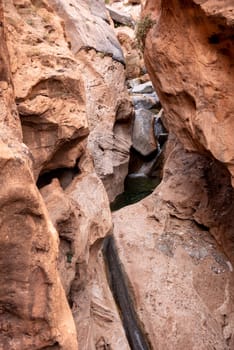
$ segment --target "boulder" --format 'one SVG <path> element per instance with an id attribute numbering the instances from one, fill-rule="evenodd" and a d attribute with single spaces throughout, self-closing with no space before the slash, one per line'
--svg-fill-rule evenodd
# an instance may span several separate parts
<path id="1" fill-rule="evenodd" d="M 158 109 L 161 105 L 160 101 L 156 93 L 154 92 L 155 93 L 147 94 L 136 94 L 132 95 L 132 98 L 133 104 L 136 110 L 141 109 L 146 109 L 148 110 L 154 108 Z"/>
<path id="2" fill-rule="evenodd" d="M 113 28 L 109 25 L 107 13 L 104 2 L 100 0 L 92 1 L 94 0 L 83 0 L 79 1 L 73 0 L 67 2 L 63 0 L 52 0 L 51 4 L 61 17 L 64 20 L 66 31 L 68 35 L 72 51 L 76 53 L 83 49 L 89 50 L 91 48 L 103 53 L 111 56 L 118 61 L 124 63 L 124 59 L 122 51 L 118 41 L 115 36 Z"/>
<path id="3" fill-rule="evenodd" d="M 135 112 L 135 118 L 133 126 L 132 136 L 133 144 L 133 148 L 138 151 L 138 152 L 144 156 L 147 156 L 153 152 L 157 149 L 157 142 L 154 135 L 154 130 L 153 126 L 154 120 L 154 114 L 148 110 L 140 109 Z"/>
<path id="4" fill-rule="evenodd" d="M 112 7 L 107 5 L 106 8 L 108 11 L 110 15 L 110 16 L 114 22 L 119 24 L 131 27 L 134 27 L 135 24 L 133 19 L 131 16 L 131 15 L 125 13 L 117 10 L 113 8 Z"/>
<path id="5" fill-rule="evenodd" d="M 153 82 L 149 81 L 142 84 L 136 85 L 132 88 L 132 93 L 135 94 L 149 94 L 154 92 L 154 87 L 153 89 L 152 83 Z"/>

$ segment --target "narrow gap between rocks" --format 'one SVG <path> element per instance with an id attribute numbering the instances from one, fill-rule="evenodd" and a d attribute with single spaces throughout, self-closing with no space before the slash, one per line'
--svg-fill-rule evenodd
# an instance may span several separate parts
<path id="1" fill-rule="evenodd" d="M 168 135 L 168 133 L 163 124 L 163 110 L 157 95 L 154 89 L 151 81 L 141 82 L 140 78 L 128 80 L 129 92 L 131 95 L 135 112 L 135 117 L 133 122 L 132 137 L 132 146 L 130 152 L 130 157 L 128 173 L 124 182 L 124 191 L 116 197 L 114 201 L 110 205 L 111 210 L 115 211 L 123 207 L 137 202 L 151 194 L 161 181 L 165 145 Z"/>
<path id="2" fill-rule="evenodd" d="M 106 264 L 108 281 L 109 284 L 116 303 L 118 307 L 123 324 L 123 325 L 131 350 L 150 350 L 151 348 L 149 342 L 141 328 L 134 306 L 133 299 L 129 292 L 129 288 L 127 284 L 115 244 L 113 236 L 110 236 L 105 239 L 103 250 L 104 255 Z"/>

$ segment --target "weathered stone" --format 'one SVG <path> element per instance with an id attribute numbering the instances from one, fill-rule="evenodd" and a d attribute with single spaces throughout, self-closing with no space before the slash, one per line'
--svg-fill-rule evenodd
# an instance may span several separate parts
<path id="1" fill-rule="evenodd" d="M 154 120 L 154 114 L 148 110 L 140 109 L 135 112 L 135 118 L 133 126 L 132 137 L 133 143 L 133 147 L 144 156 L 146 156 L 150 154 L 157 149 L 157 143 L 156 139 L 154 135 L 154 126 L 153 128 Z"/>
<path id="2" fill-rule="evenodd" d="M 139 77 L 142 73 L 144 65 L 142 54 L 138 48 L 137 45 L 135 35 L 135 31 L 131 28 L 124 26 L 125 27 L 122 26 L 115 28 L 115 32 L 120 43 L 122 47 L 124 54 L 126 66 L 126 77 L 127 79 L 131 79 Z"/>
<path id="3" fill-rule="evenodd" d="M 158 97 L 156 93 L 155 92 L 151 94 L 136 94 L 132 96 L 132 99 L 135 109 L 144 109 L 159 108 L 160 106 L 160 102 Z"/>
<path id="4" fill-rule="evenodd" d="M 129 26 L 130 27 L 134 27 L 134 23 L 135 25 L 133 18 L 129 15 L 125 13 L 112 8 L 111 6 L 106 6 L 107 9 L 113 21 L 123 25 Z"/>
<path id="5" fill-rule="evenodd" d="M 73 179 L 70 185 L 63 191 L 58 180 L 54 179 L 51 184 L 42 188 L 41 191 L 49 212 L 51 218 L 58 231 L 60 237 L 59 262 L 59 270 L 62 282 L 70 303 L 77 328 L 79 349 L 94 349 L 103 343 L 115 348 L 120 348 L 125 350 L 129 349 L 128 343 L 125 337 L 120 318 L 109 289 L 105 274 L 105 268 L 102 256 L 101 249 L 102 240 L 110 231 L 112 227 L 112 223 L 108 199 L 105 190 L 101 181 L 93 171 L 92 167 L 89 160 L 84 158 L 80 162 L 79 166 L 82 173 Z"/>
<path id="6" fill-rule="evenodd" d="M 103 20 L 103 13 L 106 13 L 105 5 L 103 1 L 99 0 L 94 1 L 92 0 L 79 0 L 81 1 L 72 0 L 68 2 L 61 0 L 52 0 L 51 3 L 58 13 L 64 19 L 66 31 L 70 41 L 72 50 L 75 54 L 82 49 L 88 49 L 92 48 L 99 52 L 111 56 L 118 61 L 124 63 L 124 59 L 122 51 L 118 41 L 115 36 L 114 31 L 106 21 L 106 16 Z"/>
<path id="7" fill-rule="evenodd" d="M 233 210 L 233 190 L 230 184 L 230 179 L 227 171 L 217 163 L 209 163 L 205 157 L 184 151 L 183 147 L 174 144 L 170 146 L 171 152 L 164 170 L 164 179 L 153 195 L 134 205 L 124 208 L 113 214 L 114 222 L 114 236 L 123 270 L 123 279 L 126 273 L 132 293 L 132 298 L 140 323 L 144 325 L 144 333 L 152 348 L 176 350 L 198 348 L 204 350 L 212 346 L 220 350 L 225 349 L 232 349 L 234 320 L 233 313 L 233 244 L 232 240 Z M 207 190 L 212 182 L 214 195 L 210 196 Z M 214 208 L 219 211 L 215 215 Z M 216 243 L 221 238 L 220 244 Z M 144 251 L 144 259 L 141 258 Z M 141 261 L 140 265 L 135 263 Z"/>
<path id="8" fill-rule="evenodd" d="M 29 150 L 22 142 L 19 119 L 15 106 L 8 54 L 5 38 L 5 22 L 3 16 L 3 4 L 0 0 L 0 52 L 1 64 L 0 84 L 1 90 L 0 103 L 1 107 L 0 118 L 1 129 L 0 134 L 0 224 L 0 281 L 1 285 L 0 300 L 1 307 L 0 320 L 0 348 L 4 350 L 11 349 L 18 350 L 25 349 L 60 348 L 66 350 L 77 350 L 76 331 L 73 319 L 60 280 L 57 268 L 58 242 L 58 235 L 50 220 L 46 208 L 38 191 L 33 177 L 31 156 Z"/>
<path id="9" fill-rule="evenodd" d="M 84 85 L 78 63 L 75 59 L 67 46 L 60 20 L 55 14 L 45 7 L 38 8 L 28 1 L 28 4 L 17 7 L 10 3 L 6 4 L 7 43 L 9 50 L 13 83 L 22 125 L 24 143 L 29 147 L 34 159 L 34 174 L 36 179 L 40 172 L 61 167 L 73 167 L 83 151 L 83 146 L 79 145 L 81 140 L 88 135 L 88 125 L 85 108 L 85 94 Z"/>
<path id="10" fill-rule="evenodd" d="M 158 1 L 148 0 L 143 16 L 148 14 L 155 23 L 148 33 L 146 40 L 145 59 L 147 68 L 164 108 L 168 127 L 175 132 L 186 148 L 191 150 L 208 151 L 218 160 L 226 165 L 233 177 L 234 175 L 234 141 L 232 131 L 234 127 L 234 120 L 231 116 L 234 108 L 233 91 L 233 42 L 232 38 L 233 32 L 234 14 L 232 1 L 207 0 L 203 1 L 190 1 L 182 5 L 180 1 Z"/>
<path id="11" fill-rule="evenodd" d="M 132 93 L 141 94 L 146 94 L 153 93 L 154 91 L 154 89 L 151 82 L 149 81 L 147 82 L 139 85 L 135 85 L 132 89 Z"/>
<path id="12" fill-rule="evenodd" d="M 87 114 L 89 122 L 90 132 L 88 140 L 88 148 L 94 160 L 95 169 L 98 175 L 102 179 L 108 194 L 109 200 L 112 201 L 117 195 L 123 191 L 124 179 L 128 172 L 129 155 L 131 144 L 131 129 L 133 110 L 125 85 L 125 74 L 124 67 L 119 62 L 113 61 L 111 57 L 105 57 L 98 55 L 92 50 L 88 54 L 82 51 L 79 55 L 79 60 L 83 62 L 82 70 L 85 78 L 86 92 L 86 97 L 89 102 L 87 105 Z"/>

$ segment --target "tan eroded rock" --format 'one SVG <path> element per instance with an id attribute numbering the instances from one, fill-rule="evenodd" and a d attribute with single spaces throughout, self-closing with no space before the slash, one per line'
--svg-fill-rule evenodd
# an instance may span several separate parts
<path id="1" fill-rule="evenodd" d="M 113 214 L 114 228 L 114 235 L 122 266 L 127 275 L 133 296 L 134 304 L 145 336 L 149 341 L 153 349 L 164 350 L 201 349 L 207 350 L 210 346 L 220 350 L 231 350 L 234 346 L 233 328 L 234 324 L 233 303 L 234 299 L 233 288 L 234 281 L 233 270 L 233 236 L 232 232 L 233 222 L 233 193 L 228 172 L 217 163 L 209 162 L 202 156 L 184 151 L 182 146 L 173 144 L 164 171 L 164 178 L 154 194 L 138 203 L 119 210 Z M 219 233 L 221 240 L 218 246 L 215 233 Z"/>
<path id="2" fill-rule="evenodd" d="M 147 68 L 152 79 L 165 111 L 168 127 L 175 132 L 187 149 L 210 152 L 215 158 L 226 165 L 230 172 L 234 177 L 234 144 L 232 132 L 234 126 L 233 111 L 234 107 L 233 92 L 233 62 L 234 48 L 232 40 L 234 17 L 234 10 L 233 1 L 206 0 L 202 1 L 190 1 L 185 4 L 177 0 L 169 1 L 159 1 L 147 0 L 144 15 L 148 14 L 155 23 L 148 33 L 146 40 L 145 60 Z"/>
<path id="3" fill-rule="evenodd" d="M 114 53 L 109 58 L 110 54 L 107 48 L 114 33 L 111 27 L 105 22 L 105 31 L 109 39 L 104 36 L 102 38 L 102 43 L 106 47 L 100 48 L 94 45 L 93 40 L 98 46 L 97 28 L 90 25 L 87 33 L 84 31 L 84 18 L 89 17 L 88 22 L 93 21 L 99 26 L 101 21 L 103 27 L 103 15 L 97 8 L 94 12 L 94 2 L 70 3 L 75 6 L 70 6 L 61 1 L 54 1 L 53 3 L 56 10 L 64 20 L 67 39 L 72 42 L 73 51 L 76 53 L 76 60 L 79 64 L 85 84 L 86 100 L 89 101 L 86 106 L 88 121 L 91 132 L 88 142 L 88 147 L 93 156 L 95 168 L 98 175 L 103 181 L 111 202 L 123 189 L 123 182 L 127 174 L 129 158 L 129 151 L 131 144 L 130 136 L 131 118 L 133 113 L 132 106 L 125 84 L 125 74 L 124 67 Z M 81 36 L 86 33 L 87 37 L 81 40 Z M 72 15 L 71 10 L 76 14 L 76 18 Z M 81 14 L 84 17 L 82 22 L 80 18 Z M 93 39 L 88 38 L 90 34 Z M 77 29 L 73 31 L 73 26 Z M 85 42 L 81 45 L 82 40 Z M 115 48 L 119 48 L 118 44 Z"/>
<path id="4" fill-rule="evenodd" d="M 105 268 L 102 256 L 101 248 L 103 239 L 110 231 L 112 227 L 112 223 L 108 199 L 105 190 L 101 181 L 93 171 L 88 159 L 81 159 L 79 166 L 82 171 L 81 175 L 77 175 L 64 192 L 60 185 L 58 180 L 54 179 L 51 184 L 42 188 L 41 191 L 53 222 L 59 233 L 60 241 L 59 270 L 64 288 L 70 303 L 77 328 L 79 348 L 86 350 L 98 349 L 105 345 L 115 349 L 130 350 L 125 336 L 120 318 L 111 294 L 105 274 Z"/>
<path id="5" fill-rule="evenodd" d="M 30 1 L 13 1 L 5 1 L 4 8 L 7 26 L 7 43 L 9 50 L 12 75 L 18 108 L 22 124 L 24 142 L 28 145 L 34 158 L 34 171 L 36 179 L 40 172 L 60 167 L 73 167 L 83 151 L 83 147 L 79 142 L 88 135 L 88 126 L 85 108 L 85 95 L 84 86 L 79 65 L 72 54 L 64 37 L 63 27 L 60 20 L 46 3 L 36 4 Z"/>
<path id="6" fill-rule="evenodd" d="M 74 53 L 76 53 L 83 49 L 94 49 L 98 52 L 103 52 L 104 54 L 112 56 L 114 59 L 123 63 L 124 59 L 121 48 L 112 28 L 108 23 L 109 19 L 105 6 L 104 1 L 100 0 L 92 1 L 94 0 L 71 0 L 67 2 L 63 0 L 52 0 L 51 3 L 54 8 L 64 20 L 66 31 L 71 44 L 71 48 Z"/>
<path id="7" fill-rule="evenodd" d="M 144 63 L 142 55 L 138 47 L 137 46 L 134 29 L 124 26 L 125 27 L 122 26 L 115 28 L 115 31 L 118 39 L 123 49 L 126 65 L 126 76 L 129 80 L 130 79 L 136 78 L 140 76 L 142 72 L 144 67 Z"/>
<path id="8" fill-rule="evenodd" d="M 110 57 L 100 54 L 92 50 L 87 53 L 83 51 L 79 53 L 78 58 L 83 63 L 82 68 L 86 89 L 86 98 L 89 102 L 87 105 L 87 113 L 90 129 L 90 134 L 88 140 L 88 148 L 93 158 L 96 172 L 103 182 L 108 194 L 109 200 L 112 201 L 117 195 L 123 191 L 123 187 L 124 179 L 128 172 L 129 155 L 131 144 L 131 126 L 133 111 L 132 104 L 126 89 L 125 82 L 125 73 L 124 68 L 121 63 L 115 61 Z"/>
<path id="9" fill-rule="evenodd" d="M 32 170 L 32 164 L 29 149 L 22 143 L 19 119 L 14 102 L 13 87 L 11 83 L 10 69 L 4 31 L 5 24 L 3 14 L 2 0 L 0 2 L 0 56 L 1 60 L 0 89 L 0 103 L 1 107 L 0 118 L 0 205 L 0 281 L 1 285 L 0 300 L 0 348 L 4 350 L 12 349 L 19 350 L 44 349 L 48 347 L 52 349 L 77 350 L 76 331 L 73 319 L 60 280 L 57 269 L 58 235 L 49 218 L 47 210 L 35 185 Z"/>

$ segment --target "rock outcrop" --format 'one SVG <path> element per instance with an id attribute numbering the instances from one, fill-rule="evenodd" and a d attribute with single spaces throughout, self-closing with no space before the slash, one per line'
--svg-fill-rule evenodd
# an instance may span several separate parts
<path id="1" fill-rule="evenodd" d="M 202 152 L 209 152 L 229 169 L 231 175 L 234 176 L 234 165 L 233 161 L 234 145 L 232 133 L 233 127 L 233 120 L 232 116 L 234 107 L 233 92 L 233 77 L 234 73 L 233 62 L 234 53 L 233 36 L 234 15 L 232 1 L 207 0 L 203 1 L 159 1 L 147 0 L 143 18 L 147 16 L 151 17 L 152 25 L 147 35 L 145 43 L 145 62 L 166 113 L 168 128 L 173 130 L 187 149 Z"/>
<path id="2" fill-rule="evenodd" d="M 130 292 L 135 311 L 146 341 L 150 344 L 149 348 L 162 350 L 207 349 L 212 346 L 220 350 L 227 349 L 231 350 L 234 345 L 234 337 L 233 333 L 234 321 L 233 304 L 234 300 L 233 257 L 233 236 L 232 229 L 234 222 L 233 192 L 228 171 L 218 163 L 198 154 L 185 151 L 182 145 L 177 141 L 173 141 L 164 170 L 163 181 L 158 187 L 154 194 L 138 203 L 122 209 L 113 214 L 115 244 L 123 271 L 122 277 L 127 285 Z"/>
<path id="3" fill-rule="evenodd" d="M 3 13 L 3 5 L 0 1 L 0 18 L 1 22 L 0 35 L 0 45 L 1 69 L 0 82 L 1 94 L 0 98 L 1 104 L 0 118 L 1 130 L 1 153 L 0 157 L 1 167 L 0 177 L 1 181 L 0 205 L 1 211 L 0 220 L 1 224 L 0 235 L 1 246 L 0 251 L 0 259 L 1 271 L 0 275 L 1 285 L 0 302 L 1 306 L 0 319 L 0 348 L 4 350 L 11 349 L 40 349 L 44 348 L 59 349 L 77 349 L 76 331 L 74 323 L 59 276 L 57 265 L 58 243 L 58 235 L 51 222 L 44 203 L 36 187 L 33 175 L 32 157 L 29 150 L 22 142 L 22 136 L 20 122 L 16 107 L 7 47 L 5 37 L 5 21 Z"/>
<path id="4" fill-rule="evenodd" d="M 116 37 L 113 29 L 108 23 L 108 14 L 102 1 L 75 1 L 67 3 L 62 0 L 54 0 L 52 3 L 55 9 L 64 21 L 67 40 L 71 43 L 71 48 L 77 59 L 76 62 L 81 65 L 85 87 L 86 98 L 88 102 L 86 106 L 90 133 L 88 140 L 88 146 L 93 158 L 96 172 L 103 182 L 108 194 L 110 202 L 123 190 L 123 183 L 128 171 L 129 153 L 131 145 L 130 131 L 133 112 L 131 102 L 128 96 L 125 84 L 126 77 L 123 63 L 125 62 L 121 47 Z"/>

